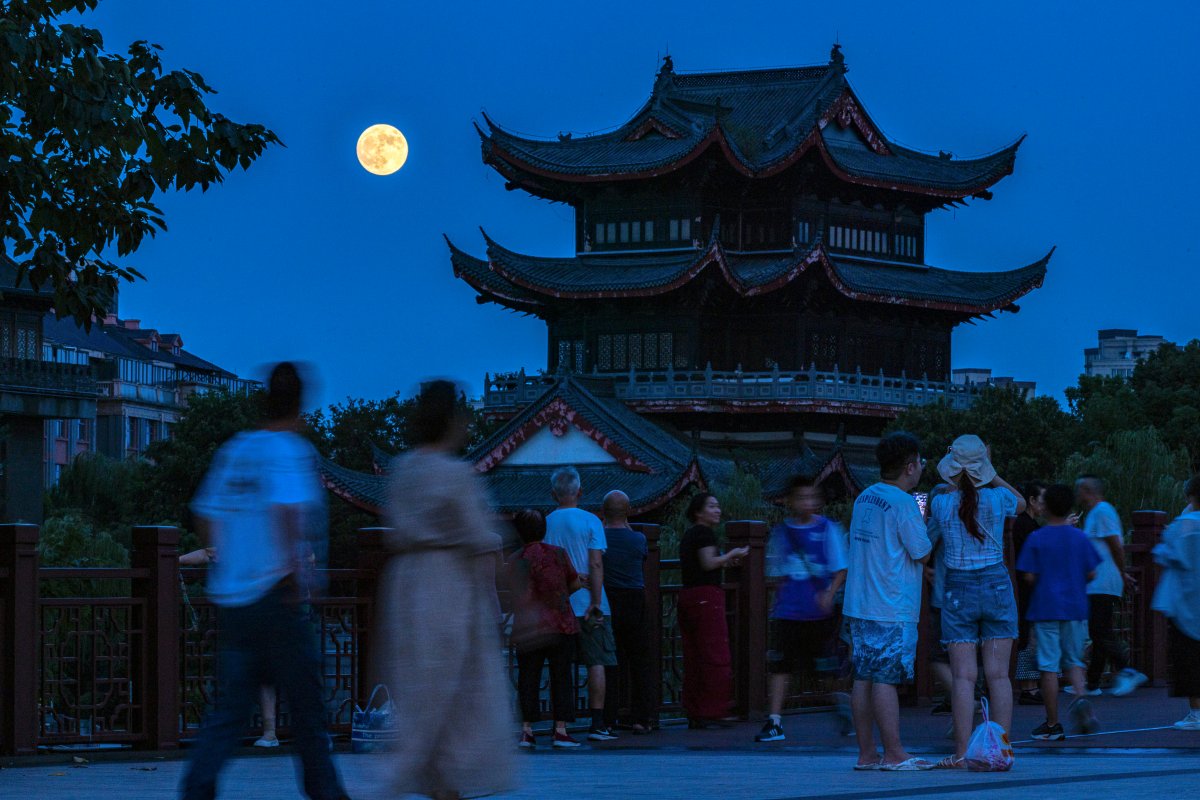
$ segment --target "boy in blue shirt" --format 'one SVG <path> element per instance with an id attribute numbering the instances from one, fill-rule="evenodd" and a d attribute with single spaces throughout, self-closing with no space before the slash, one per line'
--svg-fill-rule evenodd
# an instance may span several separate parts
<path id="1" fill-rule="evenodd" d="M 1046 721 L 1032 732 L 1033 739 L 1060 740 L 1066 736 L 1058 718 L 1059 671 L 1066 675 L 1077 696 L 1069 710 L 1076 725 L 1083 733 L 1093 733 L 1098 727 L 1090 702 L 1084 698 L 1085 679 L 1083 654 L 1088 632 L 1089 609 L 1087 584 L 1094 577 L 1100 558 L 1084 533 L 1067 522 L 1075 498 L 1070 487 L 1059 484 L 1046 488 L 1044 495 L 1047 524 L 1030 534 L 1018 558 L 1017 569 L 1033 587 L 1026 615 L 1035 633 L 1038 668 L 1041 674 L 1041 691 L 1047 715 Z"/>
<path id="2" fill-rule="evenodd" d="M 834 633 L 833 599 L 844 583 L 847 569 L 845 537 L 839 526 L 818 513 L 823 507 L 822 492 L 811 477 L 797 476 L 789 482 L 787 501 L 789 516 L 772 530 L 767 545 L 767 576 L 777 579 L 776 598 L 770 621 L 770 647 L 768 654 L 770 718 L 755 739 L 759 742 L 779 741 L 786 738 L 781 725 L 782 708 L 791 675 L 807 671 L 814 673 L 832 671 L 837 664 L 830 651 Z"/>

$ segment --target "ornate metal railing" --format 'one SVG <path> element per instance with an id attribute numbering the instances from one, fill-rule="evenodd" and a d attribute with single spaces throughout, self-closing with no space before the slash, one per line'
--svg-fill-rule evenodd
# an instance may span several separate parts
<path id="1" fill-rule="evenodd" d="M 983 386 L 897 376 L 820 370 L 743 372 L 708 370 L 631 371 L 627 373 L 581 376 L 587 379 L 611 384 L 616 397 L 632 404 L 657 404 L 735 401 L 745 403 L 829 402 L 870 404 L 901 408 L 944 401 L 957 410 L 969 408 Z M 535 400 L 557 381 L 553 375 L 527 375 L 523 372 L 485 377 L 484 408 L 490 411 L 517 410 Z"/>
<path id="2" fill-rule="evenodd" d="M 41 394 L 92 395 L 97 394 L 97 385 L 91 366 L 84 364 L 70 364 L 28 359 L 0 358 L 0 388 L 20 392 L 36 392 Z"/>

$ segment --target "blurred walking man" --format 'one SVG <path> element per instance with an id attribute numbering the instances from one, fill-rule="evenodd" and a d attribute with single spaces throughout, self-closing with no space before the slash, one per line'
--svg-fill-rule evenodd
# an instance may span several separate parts
<path id="1" fill-rule="evenodd" d="M 261 684 L 277 685 L 289 701 L 296 749 L 302 765 L 304 793 L 314 800 L 337 800 L 346 796 L 331 759 L 324 726 L 318 654 L 311 627 L 301 609 L 312 552 L 305 530 L 321 500 L 314 449 L 299 435 L 302 383 L 294 364 L 279 363 L 270 374 L 265 400 L 264 421 L 258 429 L 238 434 L 221 447 L 192 504 L 203 545 L 216 548 L 220 555 L 209 571 L 207 592 L 219 610 L 220 643 L 218 700 L 208 715 L 183 782 L 183 800 L 210 800 L 216 796 L 218 774 L 236 748 Z"/>

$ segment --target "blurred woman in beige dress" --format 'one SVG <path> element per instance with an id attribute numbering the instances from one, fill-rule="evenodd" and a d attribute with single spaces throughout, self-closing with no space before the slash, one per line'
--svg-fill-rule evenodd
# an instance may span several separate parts
<path id="1" fill-rule="evenodd" d="M 393 554 L 385 570 L 380 590 L 378 664 L 393 699 L 402 735 L 394 750 L 380 757 L 387 761 L 385 791 L 443 798 L 489 794 L 513 787 L 510 741 L 513 725 L 503 667 L 495 573 L 500 541 L 475 471 L 457 455 L 466 440 L 468 417 L 458 404 L 454 384 L 436 380 L 423 387 L 409 420 L 411 449 L 393 462 L 387 514 L 391 530 L 385 539 Z"/>

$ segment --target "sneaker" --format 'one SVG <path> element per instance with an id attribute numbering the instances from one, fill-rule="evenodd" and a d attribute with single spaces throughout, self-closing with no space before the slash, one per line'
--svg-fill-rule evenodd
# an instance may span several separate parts
<path id="1" fill-rule="evenodd" d="M 265 748 L 274 748 L 279 747 L 280 743 L 276 737 L 272 736 L 273 737 L 263 737 L 256 740 L 253 744 L 254 747 Z"/>
<path id="2" fill-rule="evenodd" d="M 1018 700 L 1019 705 L 1043 705 L 1043 698 L 1040 690 L 1021 690 Z"/>
<path id="3" fill-rule="evenodd" d="M 600 728 L 592 727 L 588 733 L 587 738 L 592 741 L 608 741 L 617 740 L 619 737 L 608 728 Z"/>
<path id="4" fill-rule="evenodd" d="M 1186 717 L 1173 724 L 1173 728 L 1181 730 L 1200 730 L 1200 710 L 1191 710 Z"/>
<path id="5" fill-rule="evenodd" d="M 522 749 L 527 749 L 531 750 L 536 749 L 536 741 L 533 732 L 523 732 L 518 746 Z"/>
<path id="6" fill-rule="evenodd" d="M 764 725 L 760 732 L 755 737 L 755 742 L 768 742 L 781 741 L 787 739 L 780 724 L 769 719 Z"/>
<path id="7" fill-rule="evenodd" d="M 1094 688 L 1085 688 L 1085 696 L 1102 696 L 1102 691 L 1099 687 Z M 1063 689 L 1063 692 L 1069 695 L 1075 695 L 1074 687 L 1070 685 L 1066 685 Z"/>
<path id="8" fill-rule="evenodd" d="M 1115 678 L 1111 694 L 1115 696 L 1125 696 L 1131 693 L 1148 680 L 1146 675 L 1131 668 L 1125 668 Z"/>
<path id="9" fill-rule="evenodd" d="M 552 748 L 576 748 L 581 746 L 581 743 L 565 732 L 561 732 L 555 731 L 553 735 Z"/>
<path id="10" fill-rule="evenodd" d="M 1077 733 L 1092 734 L 1098 731 L 1100 727 L 1093 710 L 1092 705 L 1087 699 L 1079 698 L 1072 703 L 1068 710 Z"/>
<path id="11" fill-rule="evenodd" d="M 949 699 L 945 698 L 931 708 L 931 715 L 938 716 L 946 716 L 952 714 L 952 708 Z"/>
<path id="12" fill-rule="evenodd" d="M 1052 726 L 1044 722 L 1033 730 L 1031 735 L 1034 740 L 1043 740 L 1056 741 L 1066 739 L 1063 727 L 1060 723 Z"/>

